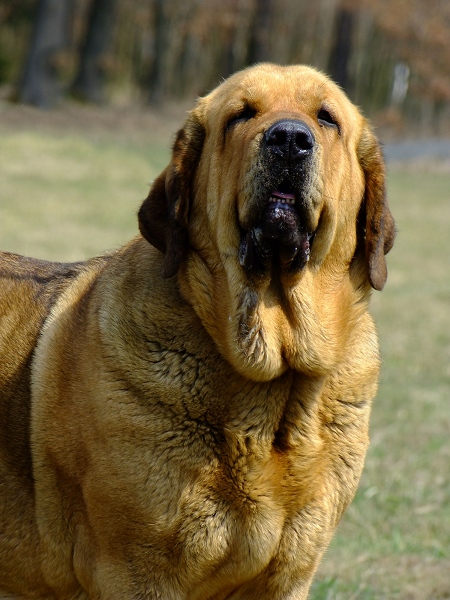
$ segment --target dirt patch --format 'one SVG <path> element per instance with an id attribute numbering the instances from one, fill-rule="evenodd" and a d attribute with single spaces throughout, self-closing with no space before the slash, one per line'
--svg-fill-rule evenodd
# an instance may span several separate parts
<path id="1" fill-rule="evenodd" d="M 318 570 L 317 580 L 335 580 L 348 591 L 354 587 L 352 598 L 365 598 L 365 592 L 369 593 L 369 597 L 391 600 L 450 600 L 450 559 L 442 559 L 411 554 L 398 555 L 376 556 L 368 552 L 361 555 L 351 562 L 346 555 L 345 560 L 337 562 L 335 558 L 331 559 L 329 554 Z M 338 598 L 346 597 L 338 594 Z"/>
<path id="2" fill-rule="evenodd" d="M 62 103 L 56 108 L 49 110 L 42 110 L 31 106 L 14 104 L 9 102 L 0 100 L 0 127 L 10 130 L 37 130 L 53 132 L 71 132 L 86 135 L 106 136 L 110 139 L 115 136 L 120 137 L 126 136 L 137 142 L 146 142 L 150 136 L 162 141 L 170 136 L 170 141 L 184 121 L 188 110 L 193 107 L 194 103 L 167 104 L 157 110 L 138 104 L 130 105 L 123 107 L 86 105 L 68 101 Z"/>
<path id="3" fill-rule="evenodd" d="M 6 99 L 7 95 L 0 88 L 0 128 L 11 130 L 42 130 L 52 132 L 72 132 L 90 136 L 104 136 L 110 139 L 127 137 L 134 142 L 145 142 L 150 139 L 167 144 L 172 141 L 175 133 L 182 125 L 188 111 L 195 105 L 195 99 L 177 103 L 167 103 L 157 108 L 150 107 L 138 102 L 121 106 L 108 105 L 102 106 L 89 105 L 66 100 L 51 110 L 44 110 L 29 106 L 11 103 Z M 428 172 L 450 172 L 450 138 L 430 138 L 419 140 L 415 139 L 391 140 L 382 146 L 388 165 L 392 170 L 409 168 L 413 171 L 421 170 Z"/>
<path id="4" fill-rule="evenodd" d="M 382 561 L 377 561 L 376 573 L 368 577 L 368 583 L 375 587 L 382 585 L 388 589 L 395 589 L 396 585 L 400 588 L 397 600 L 450 600 L 450 560 L 429 558 L 412 555 L 389 556 Z"/>

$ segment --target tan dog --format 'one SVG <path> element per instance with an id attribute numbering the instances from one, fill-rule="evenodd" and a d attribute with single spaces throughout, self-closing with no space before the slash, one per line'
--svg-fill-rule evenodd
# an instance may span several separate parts
<path id="1" fill-rule="evenodd" d="M 381 290 L 386 280 L 385 254 L 392 246 L 395 226 L 385 198 L 383 159 L 370 126 L 337 86 L 321 74 L 307 67 L 278 67 L 264 64 L 234 75 L 196 105 L 176 139 L 171 163 L 155 182 L 139 213 L 140 236 L 116 253 L 75 265 L 46 263 L 5 253 L 1 256 L 0 318 L 0 590 L 26 598 L 207 600 L 240 599 L 305 599 L 319 561 L 343 512 L 355 493 L 367 449 L 370 405 L 376 390 L 379 363 L 376 333 L 367 309 L 371 286 Z"/>

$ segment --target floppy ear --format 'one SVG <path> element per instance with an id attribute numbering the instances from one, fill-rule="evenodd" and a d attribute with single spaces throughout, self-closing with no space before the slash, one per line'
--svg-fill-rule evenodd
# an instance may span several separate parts
<path id="1" fill-rule="evenodd" d="M 365 176 L 365 194 L 361 214 L 365 223 L 365 253 L 369 282 L 374 289 L 381 291 L 387 281 L 387 269 L 385 256 L 393 246 L 395 235 L 395 224 L 387 202 L 385 180 L 385 164 L 378 141 L 367 124 L 359 141 L 358 152 L 359 160 Z"/>
<path id="2" fill-rule="evenodd" d="M 178 133 L 174 144 L 171 162 L 154 182 L 146 199 L 138 212 L 139 228 L 143 237 L 164 254 L 162 275 L 167 278 L 176 274 L 188 248 L 188 228 L 189 203 L 192 192 L 192 182 L 195 170 L 200 158 L 205 132 L 197 117 L 192 113 L 183 127 Z"/>

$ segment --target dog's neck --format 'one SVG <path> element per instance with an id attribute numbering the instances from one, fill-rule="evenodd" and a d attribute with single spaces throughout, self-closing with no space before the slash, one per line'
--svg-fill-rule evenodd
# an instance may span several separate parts
<path id="1" fill-rule="evenodd" d="M 335 283 L 331 288 L 329 272 L 323 279 L 329 283 L 321 287 L 321 275 L 306 270 L 293 285 L 284 285 L 274 278 L 254 283 L 248 279 L 242 269 L 234 263 L 211 266 L 200 254 L 192 252 L 180 270 L 178 277 L 181 293 L 191 305 L 222 354 L 239 373 L 255 381 L 270 381 L 280 376 L 288 369 L 313 377 L 320 377 L 332 372 L 345 354 L 354 327 L 358 328 L 358 319 L 365 314 L 367 303 L 358 297 L 348 273 L 339 274 L 335 278 Z M 236 257 L 229 257 L 228 262 L 234 262 Z"/>

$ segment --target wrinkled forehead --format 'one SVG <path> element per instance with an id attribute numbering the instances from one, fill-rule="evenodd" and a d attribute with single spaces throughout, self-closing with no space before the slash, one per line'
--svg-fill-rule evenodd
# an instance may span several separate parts
<path id="1" fill-rule="evenodd" d="M 215 119 L 223 113 L 229 113 L 248 105 L 261 112 L 287 111 L 307 113 L 315 113 L 323 107 L 340 114 L 345 118 L 354 119 L 359 113 L 355 106 L 351 103 L 343 91 L 324 74 L 310 67 L 304 66 L 282 66 L 263 64 L 236 73 L 226 80 L 208 95 L 200 99 L 199 106 Z"/>

